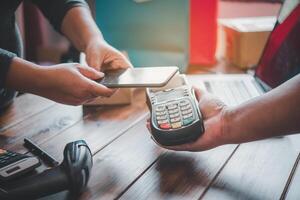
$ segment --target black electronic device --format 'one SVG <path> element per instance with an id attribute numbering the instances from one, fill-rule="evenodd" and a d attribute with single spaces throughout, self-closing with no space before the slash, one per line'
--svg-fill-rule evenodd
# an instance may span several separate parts
<path id="1" fill-rule="evenodd" d="M 92 161 L 92 154 L 88 146 L 85 141 L 81 140 L 73 142 L 67 144 L 64 150 L 64 159 L 62 163 L 58 166 L 47 170 L 39 174 L 21 179 L 11 182 L 6 183 L 0 186 L 0 199 L 32 199 L 48 195 L 65 190 L 68 190 L 72 193 L 70 194 L 75 196 L 81 193 L 87 185 L 90 175 L 93 162 Z"/>
<path id="2" fill-rule="evenodd" d="M 18 177 L 26 173 L 31 171 L 37 167 L 40 166 L 40 162 L 38 158 L 36 157 L 18 153 L 2 149 L 0 149 L 0 182 L 8 181 Z"/>
<path id="3" fill-rule="evenodd" d="M 32 153 L 36 155 L 49 165 L 53 166 L 57 166 L 59 163 L 58 161 L 36 144 L 30 139 L 29 138 L 25 138 L 24 141 L 24 146 L 29 149 Z"/>
<path id="4" fill-rule="evenodd" d="M 196 140 L 204 131 L 202 116 L 193 90 L 187 83 L 185 76 L 177 74 L 175 78 L 166 86 L 162 88 L 147 88 L 146 92 L 147 94 L 147 103 L 151 114 L 150 121 L 151 133 L 156 141 L 160 144 L 166 146 L 170 146 L 184 144 Z"/>

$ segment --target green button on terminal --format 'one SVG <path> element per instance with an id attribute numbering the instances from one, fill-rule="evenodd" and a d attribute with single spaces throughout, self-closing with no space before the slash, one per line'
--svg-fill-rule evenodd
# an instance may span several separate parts
<path id="1" fill-rule="evenodd" d="M 184 119 L 183 121 L 183 125 L 187 125 L 191 124 L 194 120 L 194 118 L 187 118 L 189 119 Z"/>

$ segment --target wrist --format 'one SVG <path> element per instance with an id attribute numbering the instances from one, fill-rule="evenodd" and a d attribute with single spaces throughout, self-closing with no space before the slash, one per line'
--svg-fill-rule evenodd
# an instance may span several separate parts
<path id="1" fill-rule="evenodd" d="M 103 35 L 98 35 L 100 34 L 88 37 L 90 39 L 86 40 L 88 41 L 84 43 L 82 47 L 82 51 L 86 53 L 90 47 L 93 47 L 95 45 L 99 46 L 103 46 L 106 45 L 106 42 L 102 36 Z"/>
<path id="2" fill-rule="evenodd" d="M 222 142 L 224 144 L 230 144 L 235 143 L 234 135 L 235 125 L 234 121 L 235 121 L 237 113 L 235 109 L 234 108 L 230 108 L 226 107 L 228 108 L 223 109 L 221 116 L 222 115 L 221 123 L 222 122 L 221 126 Z"/>
<path id="3" fill-rule="evenodd" d="M 32 92 L 33 89 L 38 85 L 39 85 L 39 72 L 41 67 L 40 66 L 22 59 L 18 57 L 13 58 L 13 59 L 11 64 L 7 75 L 6 82 L 7 87 L 13 89 L 24 92 Z"/>
<path id="4" fill-rule="evenodd" d="M 49 67 L 45 66 L 41 66 L 39 65 L 35 68 L 34 72 L 35 78 L 35 87 L 32 93 L 37 94 L 39 94 L 45 90 L 47 90 L 47 86 L 48 88 L 50 78 L 49 77 Z"/>

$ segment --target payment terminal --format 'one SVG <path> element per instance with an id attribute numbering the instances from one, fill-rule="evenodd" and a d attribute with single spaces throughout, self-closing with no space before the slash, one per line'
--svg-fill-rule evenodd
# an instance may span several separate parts
<path id="1" fill-rule="evenodd" d="M 157 88 L 146 88 L 147 102 L 151 114 L 150 121 L 151 133 L 156 142 L 165 146 L 170 146 L 188 143 L 193 141 L 203 134 L 204 130 L 203 122 L 200 110 L 192 87 L 188 84 L 185 76 L 180 74 L 176 74 L 165 87 Z"/>
<path id="2" fill-rule="evenodd" d="M 18 153 L 2 149 L 0 149 L 0 182 L 2 182 L 10 180 L 20 176 L 32 170 L 41 165 L 40 160 L 36 157 Z"/>

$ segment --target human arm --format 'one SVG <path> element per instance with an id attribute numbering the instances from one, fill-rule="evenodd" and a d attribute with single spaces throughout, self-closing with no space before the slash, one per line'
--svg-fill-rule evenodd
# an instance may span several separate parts
<path id="1" fill-rule="evenodd" d="M 126 68 L 132 65 L 123 54 L 114 48 L 106 42 L 103 38 L 101 33 L 92 17 L 89 9 L 86 3 L 82 0 L 31 0 L 36 4 L 37 4 L 42 11 L 49 20 L 57 30 L 63 33 L 72 43 L 78 50 L 85 53 L 86 55 L 87 64 L 92 67 L 98 70 L 102 69 L 102 71 L 121 68 Z"/>
<path id="2" fill-rule="evenodd" d="M 13 58 L 16 57 L 16 54 L 13 53 L 4 49 L 0 48 L 0 89 L 3 88 L 4 88 L 6 77 L 11 63 Z"/>
<path id="3" fill-rule="evenodd" d="M 197 141 L 179 146 L 165 147 L 169 149 L 185 151 L 201 151 L 210 149 L 224 144 L 241 143 L 282 135 L 294 134 L 300 132 L 300 75 L 298 75 L 280 86 L 261 96 L 248 101 L 235 107 L 228 107 L 219 100 L 208 94 L 207 93 L 196 90 L 196 94 L 199 99 L 199 106 L 204 118 L 205 132 Z"/>
<path id="4" fill-rule="evenodd" d="M 5 80 L 5 87 L 17 90 L 23 92 L 27 92 L 39 95 L 61 103 L 73 105 L 79 105 L 92 100 L 99 96 L 111 96 L 115 91 L 93 81 L 94 80 L 103 77 L 103 73 L 99 72 L 92 68 L 74 63 L 70 63 L 51 66 L 40 66 L 17 57 L 14 57 L 11 61 Z"/>
<path id="5" fill-rule="evenodd" d="M 84 52 L 86 55 L 86 60 L 88 65 L 98 70 L 102 70 L 103 71 L 124 68 L 131 67 L 132 65 L 124 55 L 106 42 L 103 38 L 101 33 L 97 26 L 92 18 L 90 11 L 84 7 L 75 7 L 68 12 L 65 17 L 62 24 L 62 31 L 72 42 L 78 50 Z"/>

